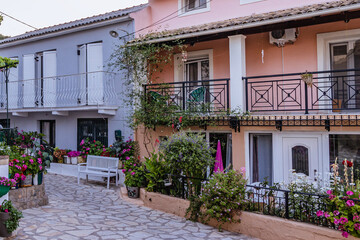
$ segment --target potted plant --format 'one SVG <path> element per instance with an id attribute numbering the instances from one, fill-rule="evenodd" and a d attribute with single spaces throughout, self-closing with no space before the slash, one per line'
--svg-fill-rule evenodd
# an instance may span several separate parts
<path id="1" fill-rule="evenodd" d="M 68 153 L 67 156 L 70 157 L 71 161 L 71 164 L 75 165 L 78 164 L 78 158 L 81 154 L 81 152 L 77 151 L 72 151 Z"/>
<path id="2" fill-rule="evenodd" d="M 19 225 L 19 220 L 23 217 L 22 212 L 18 210 L 12 205 L 11 201 L 6 200 L 5 199 L 0 207 L 0 237 L 10 237 L 13 231 L 16 230 Z"/>
<path id="3" fill-rule="evenodd" d="M 301 79 L 309 86 L 311 87 L 313 82 L 313 74 L 309 73 L 306 71 L 305 73 L 301 75 Z"/>
<path id="4" fill-rule="evenodd" d="M 124 182 L 127 188 L 129 198 L 138 198 L 139 196 L 139 188 L 143 186 L 144 186 L 145 178 L 144 169 L 141 165 L 140 163 L 136 162 L 134 158 L 131 158 L 125 162 L 123 172 L 125 175 L 125 182 Z"/>
<path id="5" fill-rule="evenodd" d="M 9 179 L 5 177 L 1 177 L 0 180 L 0 197 L 1 197 L 7 194 L 12 187 L 16 185 L 16 180 L 12 179 Z"/>

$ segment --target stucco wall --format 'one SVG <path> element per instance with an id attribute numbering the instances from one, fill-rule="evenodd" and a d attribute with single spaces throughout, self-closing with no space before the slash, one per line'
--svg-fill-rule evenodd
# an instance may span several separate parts
<path id="1" fill-rule="evenodd" d="M 240 216 L 241 223 L 227 224 L 223 225 L 223 229 L 244 234 L 265 240 L 286 240 L 290 239 L 301 240 L 308 240 L 312 239 L 321 240 L 335 240 L 342 239 L 340 231 L 331 230 L 324 227 L 320 227 L 310 224 L 302 223 L 290 220 L 247 212 L 242 212 Z M 143 189 L 141 189 L 140 197 L 146 207 L 177 215 L 181 217 L 185 217 L 186 211 L 190 203 L 189 201 L 156 193 L 148 192 Z M 208 223 L 212 226 L 217 226 L 217 222 L 213 220 Z M 358 239 L 351 236 L 347 239 Z"/>
<path id="2" fill-rule="evenodd" d="M 145 34 L 155 30 L 174 29 L 191 26 L 244 16 L 250 16 L 248 15 L 273 11 L 312 4 L 327 2 L 326 0 L 305 0 L 299 1 L 277 0 L 264 0 L 246 4 L 240 4 L 241 0 L 215 0 L 210 2 L 210 11 L 196 14 L 182 14 L 178 15 L 179 0 L 149 0 L 149 6 L 143 10 L 130 15 L 135 19 L 135 29 L 140 32 L 137 32 L 137 35 Z M 160 24 L 157 24 L 152 27 L 147 28 L 150 25 L 164 18 L 168 19 Z M 140 31 L 138 30 L 145 28 L 145 29 Z M 166 17 L 171 14 L 173 14 L 169 17 Z"/>
<path id="3" fill-rule="evenodd" d="M 9 57 L 19 57 L 18 74 L 20 81 L 23 77 L 23 55 L 28 54 L 51 50 L 56 50 L 57 64 L 57 76 L 63 75 L 78 74 L 79 70 L 77 50 L 79 45 L 102 41 L 103 45 L 103 57 L 104 71 L 117 72 L 118 69 L 108 66 L 111 61 L 111 55 L 115 50 L 117 45 L 122 44 L 123 41 L 110 36 L 109 31 L 114 30 L 118 32 L 120 37 L 128 34 L 125 32 L 132 32 L 134 28 L 132 20 L 125 22 L 73 33 L 27 43 L 21 44 L 15 46 L 3 48 L 0 45 L 0 56 Z M 46 112 L 31 113 L 25 118 L 10 116 L 11 127 L 17 127 L 21 130 L 32 131 L 40 131 L 39 120 L 56 120 L 56 146 L 63 148 L 76 149 L 77 143 L 77 118 L 108 118 L 108 141 L 109 145 L 115 141 L 114 130 L 121 130 L 124 138 L 133 137 L 133 131 L 129 128 L 127 123 L 129 114 L 131 110 L 122 100 L 125 98 L 124 93 L 123 78 L 121 72 L 115 80 L 115 86 L 118 97 L 118 109 L 115 116 L 99 114 L 95 111 L 69 111 L 69 116 L 55 116 L 51 114 L 51 109 Z M 0 114 L 0 119 L 6 119 L 6 114 Z M 52 110 L 57 111 L 56 107 Z"/>

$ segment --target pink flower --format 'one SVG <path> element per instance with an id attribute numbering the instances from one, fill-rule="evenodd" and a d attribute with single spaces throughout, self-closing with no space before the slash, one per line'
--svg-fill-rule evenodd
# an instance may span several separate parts
<path id="1" fill-rule="evenodd" d="M 127 157 L 124 159 L 129 160 L 130 160 L 130 157 Z"/>
<path id="2" fill-rule="evenodd" d="M 316 212 L 316 214 L 318 217 L 323 216 L 324 212 L 320 210 Z"/>
<path id="3" fill-rule="evenodd" d="M 246 168 L 244 167 L 243 166 L 240 170 L 241 174 L 244 175 L 246 174 Z"/>
<path id="4" fill-rule="evenodd" d="M 21 176 L 21 180 L 23 181 L 27 178 L 26 177 L 23 173 Z"/>
<path id="5" fill-rule="evenodd" d="M 135 175 L 135 172 L 132 172 L 131 175 Z"/>
<path id="6" fill-rule="evenodd" d="M 32 164 L 35 162 L 33 161 L 35 160 L 31 159 L 28 161 Z"/>
<path id="7" fill-rule="evenodd" d="M 339 214 L 339 211 L 336 210 L 332 213 L 336 216 L 340 215 Z"/>
<path id="8" fill-rule="evenodd" d="M 42 169 L 42 166 L 40 164 L 39 168 L 41 172 Z"/>
<path id="9" fill-rule="evenodd" d="M 360 224 L 359 223 L 355 223 L 354 225 L 354 229 L 358 231 L 360 230 Z"/>
<path id="10" fill-rule="evenodd" d="M 349 234 L 348 232 L 343 231 L 342 234 L 343 237 L 348 238 Z"/>
<path id="11" fill-rule="evenodd" d="M 354 202 L 355 201 L 349 200 L 346 202 L 347 206 L 351 207 L 355 205 Z"/>
<path id="12" fill-rule="evenodd" d="M 26 155 L 24 154 L 20 157 L 26 157 Z"/>
<path id="13" fill-rule="evenodd" d="M 80 143 L 80 147 L 81 146 L 86 143 L 85 142 L 83 139 Z"/>
<path id="14" fill-rule="evenodd" d="M 15 173 L 14 178 L 17 179 L 21 176 L 20 175 L 19 173 Z"/>
<path id="15" fill-rule="evenodd" d="M 348 219 L 344 217 L 341 217 L 340 219 L 340 223 L 343 224 L 347 223 L 348 221 Z"/>
<path id="16" fill-rule="evenodd" d="M 329 195 L 332 194 L 332 190 L 328 190 L 326 193 Z"/>
<path id="17" fill-rule="evenodd" d="M 130 172 L 133 170 L 131 169 L 127 170 Z"/>
<path id="18" fill-rule="evenodd" d="M 39 164 L 42 164 L 42 160 L 43 159 L 39 158 L 37 159 Z"/>
<path id="19" fill-rule="evenodd" d="M 90 149 L 91 148 L 86 148 L 86 151 L 89 151 Z"/>
<path id="20" fill-rule="evenodd" d="M 347 191 L 347 195 L 351 196 L 351 195 L 355 194 L 351 191 Z"/>
<path id="21" fill-rule="evenodd" d="M 135 166 L 136 166 L 136 164 L 132 165 Z"/>
<path id="22" fill-rule="evenodd" d="M 126 171 L 126 169 L 122 169 L 122 172 L 125 173 Z"/>
<path id="23" fill-rule="evenodd" d="M 334 224 L 337 225 L 340 223 L 340 220 L 336 218 L 334 218 Z"/>
<path id="24" fill-rule="evenodd" d="M 25 171 L 27 169 L 27 165 L 25 163 L 22 167 L 24 170 Z"/>
<path id="25" fill-rule="evenodd" d="M 333 200 L 335 197 L 335 195 L 330 194 L 329 197 L 330 200 Z"/>
<path id="26" fill-rule="evenodd" d="M 5 209 L 4 212 L 7 213 L 8 213 L 8 209 Z"/>
<path id="27" fill-rule="evenodd" d="M 330 216 L 328 212 L 325 212 L 324 215 L 325 218 L 329 218 Z"/>

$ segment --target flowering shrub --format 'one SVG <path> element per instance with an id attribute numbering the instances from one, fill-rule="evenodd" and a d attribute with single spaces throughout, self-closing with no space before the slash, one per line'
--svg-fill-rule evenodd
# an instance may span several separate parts
<path id="1" fill-rule="evenodd" d="M 81 154 L 84 158 L 88 155 L 93 155 L 98 156 L 102 155 L 102 153 L 106 152 L 105 144 L 104 146 L 100 141 L 96 141 L 94 140 L 92 141 L 88 138 L 84 139 L 80 142 L 80 146 Z"/>
<path id="2" fill-rule="evenodd" d="M 35 131 L 36 132 L 26 132 L 22 131 L 17 133 L 18 136 L 15 139 L 15 141 L 16 145 L 21 147 L 22 148 L 33 148 L 35 144 L 35 142 L 40 140 L 44 135 Z"/>
<path id="3" fill-rule="evenodd" d="M 125 182 L 124 182 L 127 187 L 141 187 L 145 185 L 145 180 L 144 169 L 142 165 L 132 157 L 125 161 L 123 170 L 122 170 L 125 175 Z"/>
<path id="4" fill-rule="evenodd" d="M 9 155 L 11 154 L 11 150 L 10 146 L 9 146 L 4 142 L 0 142 L 0 155 Z"/>
<path id="5" fill-rule="evenodd" d="M 16 181 L 21 180 L 25 180 L 27 175 L 31 174 L 32 175 L 36 174 L 41 171 L 43 171 L 43 162 L 41 158 L 36 158 L 32 156 L 26 155 L 25 154 L 15 159 L 11 159 L 9 163 L 9 172 L 11 177 Z"/>
<path id="6" fill-rule="evenodd" d="M 245 202 L 245 191 L 247 180 L 245 179 L 244 172 L 238 172 L 234 170 L 231 170 L 226 173 L 220 172 L 221 173 L 216 173 L 210 177 L 209 181 L 203 184 L 202 192 L 196 200 L 198 209 L 190 207 L 186 213 L 192 213 L 196 212 L 199 213 L 200 220 L 205 223 L 212 219 L 217 219 L 219 231 L 224 223 L 231 223 L 240 222 L 240 220 L 234 218 L 236 214 L 240 212 L 244 206 Z"/>
<path id="7" fill-rule="evenodd" d="M 196 177 L 203 178 L 205 175 L 208 167 L 213 167 L 215 159 L 211 154 L 215 151 L 209 147 L 204 137 L 204 135 L 184 132 L 180 132 L 171 136 L 168 140 L 164 141 L 160 144 L 160 149 L 164 155 L 165 160 L 169 167 L 172 174 L 177 175 L 181 174 L 190 177 Z"/>
<path id="8" fill-rule="evenodd" d="M 0 180 L 0 184 L 1 186 L 5 186 L 12 187 L 16 185 L 16 180 L 12 179 L 9 179 L 5 177 L 1 177 Z"/>
<path id="9" fill-rule="evenodd" d="M 108 149 L 109 155 L 111 156 L 118 157 L 122 160 L 126 160 L 128 158 L 133 157 L 137 158 L 137 157 L 139 154 L 139 147 L 137 142 L 132 140 L 133 139 L 130 139 L 126 141 L 117 141 L 111 145 Z"/>

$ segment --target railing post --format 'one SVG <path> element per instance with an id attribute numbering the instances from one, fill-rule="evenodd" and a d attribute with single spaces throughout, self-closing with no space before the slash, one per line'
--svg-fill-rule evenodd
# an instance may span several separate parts
<path id="1" fill-rule="evenodd" d="M 182 92 L 183 90 L 182 99 L 183 97 L 182 102 L 183 110 L 187 109 L 185 108 L 186 106 L 185 107 L 186 103 L 186 99 L 185 86 L 185 82 L 183 82 L 182 85 Z"/>
<path id="2" fill-rule="evenodd" d="M 289 198 L 287 190 L 285 193 L 285 218 L 288 219 L 289 219 Z"/>
<path id="3" fill-rule="evenodd" d="M 227 91 L 226 89 L 227 97 L 226 95 L 227 101 L 227 110 L 226 108 L 228 115 L 230 112 L 230 101 L 229 103 L 230 99 L 230 93 L 229 89 L 230 79 L 227 79 L 226 84 L 227 84 L 226 87 Z"/>
<path id="4" fill-rule="evenodd" d="M 248 108 L 248 80 L 249 79 L 245 78 L 245 101 L 246 111 L 247 113 L 249 109 Z"/>
<path id="5" fill-rule="evenodd" d="M 308 111 L 308 87 L 305 81 L 304 80 L 305 92 L 305 114 L 306 114 L 310 113 Z"/>

